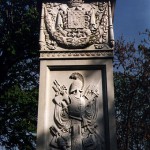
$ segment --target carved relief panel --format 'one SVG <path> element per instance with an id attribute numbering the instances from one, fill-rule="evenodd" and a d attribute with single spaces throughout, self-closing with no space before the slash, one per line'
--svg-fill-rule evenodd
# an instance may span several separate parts
<path id="1" fill-rule="evenodd" d="M 51 117 L 48 122 L 50 130 L 49 133 L 49 141 L 48 145 L 51 150 L 62 150 L 60 149 L 67 150 L 104 150 L 105 148 L 104 123 L 103 116 L 104 118 L 103 101 L 102 78 L 102 70 L 79 70 L 71 71 L 65 70 L 67 71 L 61 71 L 61 75 L 64 78 L 57 78 L 58 75 L 58 71 L 51 71 L 51 79 L 50 83 L 51 87 L 51 94 L 50 103 L 51 109 L 49 112 Z"/>
<path id="2" fill-rule="evenodd" d="M 43 2 L 42 6 L 42 10 L 40 34 L 40 75 L 39 109 L 38 114 L 38 131 L 37 150 L 115 150 L 113 143 L 113 137 L 115 130 L 112 128 L 113 124 L 112 118 L 114 117 L 112 111 L 110 112 L 114 97 L 113 93 L 112 70 L 112 62 L 114 42 L 112 19 L 112 9 L 110 0 L 69 0 L 65 2 L 58 0 L 54 2 L 48 0 Z"/>
<path id="3" fill-rule="evenodd" d="M 113 47 L 114 43 L 112 23 L 111 7 L 111 3 L 108 1 L 100 1 L 87 3 L 82 0 L 68 0 L 68 2 L 66 3 L 53 3 L 49 2 L 43 3 L 42 12 L 41 26 L 40 37 L 40 44 L 41 50 L 53 50 L 82 49 L 89 50 L 106 49 L 110 49 Z"/>

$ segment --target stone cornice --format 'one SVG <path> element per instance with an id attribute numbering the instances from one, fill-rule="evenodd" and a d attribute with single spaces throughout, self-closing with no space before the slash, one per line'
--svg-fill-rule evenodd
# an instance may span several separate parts
<path id="1" fill-rule="evenodd" d="M 100 50 L 98 51 L 75 51 L 77 52 L 69 51 L 53 51 L 53 52 L 51 51 L 47 52 L 49 51 L 45 52 L 47 51 L 44 52 L 40 52 L 40 59 L 78 59 L 93 58 L 111 58 L 109 57 L 113 58 L 113 51 L 111 50 Z"/>

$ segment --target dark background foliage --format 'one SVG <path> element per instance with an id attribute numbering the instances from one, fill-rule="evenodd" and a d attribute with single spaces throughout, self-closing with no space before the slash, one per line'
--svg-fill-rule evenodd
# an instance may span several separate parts
<path id="1" fill-rule="evenodd" d="M 25 149 L 35 149 L 36 144 L 36 134 L 37 116 L 38 84 L 39 61 L 38 58 L 38 42 L 40 22 L 40 12 L 41 2 L 34 0 L 0 0 L 0 42 L 1 40 L 0 47 L 0 128 L 0 145 L 4 145 L 6 149 L 14 149 L 17 147 L 22 150 Z"/>
<path id="2" fill-rule="evenodd" d="M 149 48 L 150 42 L 150 31 L 146 30 L 143 34 L 144 38 L 141 42 L 137 47 L 134 42 L 125 43 L 122 37 L 117 42 L 116 40 L 116 45 L 114 53 L 114 72 L 115 94 L 116 109 L 117 129 L 117 134 L 118 146 L 120 150 L 146 150 L 150 147 L 149 143 L 150 137 L 150 46 Z"/>
<path id="3" fill-rule="evenodd" d="M 0 145 L 5 147 L 7 149 L 15 149 L 16 147 L 20 150 L 35 149 L 36 145 L 37 108 L 39 71 L 38 48 L 38 41 L 40 25 L 40 16 L 41 0 L 0 0 L 0 44 L 0 128 Z M 147 29 L 143 34 L 146 36 L 137 48 L 134 42 L 126 43 L 122 37 L 117 41 L 114 53 L 114 70 L 115 92 L 116 114 L 118 150 L 138 150 L 140 149 L 146 150 L 150 147 L 149 143 L 150 137 L 149 133 L 150 129 L 149 105 L 150 99 L 150 45 L 150 33 Z"/>

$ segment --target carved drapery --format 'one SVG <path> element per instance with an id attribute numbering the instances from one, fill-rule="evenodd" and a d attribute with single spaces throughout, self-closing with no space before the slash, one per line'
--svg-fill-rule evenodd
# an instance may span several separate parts
<path id="1" fill-rule="evenodd" d="M 73 0 L 75 1 L 70 1 L 65 4 L 63 3 L 53 3 L 49 2 L 43 3 L 42 12 L 41 24 L 40 41 L 40 49 L 43 50 L 58 50 L 63 49 L 61 50 L 72 49 L 106 49 L 107 46 L 111 50 L 114 45 L 113 29 L 112 22 L 111 7 L 111 3 L 107 1 L 105 2 L 98 2 L 84 3 L 83 1 L 79 1 Z"/>

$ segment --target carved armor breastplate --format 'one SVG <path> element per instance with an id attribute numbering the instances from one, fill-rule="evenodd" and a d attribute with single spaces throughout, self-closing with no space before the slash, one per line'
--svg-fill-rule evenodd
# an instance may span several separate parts
<path id="1" fill-rule="evenodd" d="M 84 103 L 82 99 L 83 98 L 77 98 L 73 95 L 71 95 L 70 97 L 69 95 L 71 102 L 68 106 L 68 111 L 69 117 L 74 119 L 81 120 L 82 120 L 82 118 L 84 111 Z"/>

